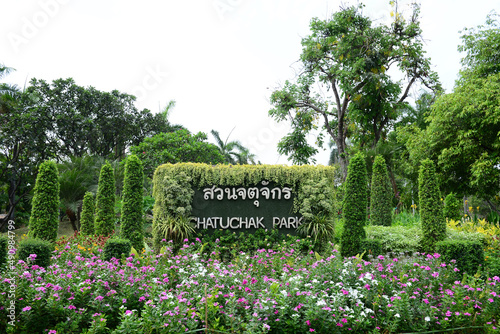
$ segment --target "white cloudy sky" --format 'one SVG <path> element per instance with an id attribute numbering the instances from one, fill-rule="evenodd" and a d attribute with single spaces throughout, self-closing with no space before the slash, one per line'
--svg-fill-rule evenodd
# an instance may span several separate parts
<path id="1" fill-rule="evenodd" d="M 150 109 L 155 113 L 171 99 L 178 102 L 171 116 L 171 121 L 185 126 L 193 132 L 218 130 L 224 138 L 235 128 L 229 140 L 241 140 L 264 163 L 288 163 L 286 157 L 277 155 L 276 143 L 288 130 L 287 125 L 274 123 L 268 116 L 269 105 L 268 100 L 273 88 L 294 76 L 291 66 L 299 58 L 301 38 L 308 35 L 310 18 L 315 17 L 326 19 L 343 4 L 353 4 L 353 0 L 195 0 L 188 1 L 158 0 L 132 1 L 128 0 L 1 0 L 2 18 L 0 22 L 0 63 L 18 70 L 4 80 L 21 86 L 32 77 L 51 81 L 55 79 L 72 77 L 80 86 L 92 86 L 104 91 L 116 89 L 138 96 L 137 107 Z M 457 50 L 461 28 L 476 26 L 485 22 L 486 15 L 493 9 L 500 13 L 499 0 L 421 0 L 421 24 L 428 54 L 447 92 L 451 91 L 460 66 L 460 55 Z M 365 14 L 381 22 L 388 19 L 391 8 L 388 0 L 365 0 Z M 317 156 L 317 163 L 325 164 L 329 161 L 327 151 Z M 409 1 L 400 0 L 402 9 Z"/>

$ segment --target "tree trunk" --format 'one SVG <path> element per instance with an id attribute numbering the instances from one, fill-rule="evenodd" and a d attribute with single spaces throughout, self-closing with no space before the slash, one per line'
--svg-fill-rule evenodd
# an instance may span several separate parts
<path id="1" fill-rule="evenodd" d="M 78 229 L 76 223 L 77 218 L 75 212 L 69 209 L 66 210 L 66 215 L 67 215 L 69 219 L 71 224 L 74 231 L 78 231 Z"/>

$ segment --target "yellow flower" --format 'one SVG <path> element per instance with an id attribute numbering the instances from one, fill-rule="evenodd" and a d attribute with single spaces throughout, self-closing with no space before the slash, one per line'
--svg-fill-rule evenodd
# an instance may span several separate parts
<path id="1" fill-rule="evenodd" d="M 473 212 L 473 207 L 471 206 L 469 206 L 469 211 L 472 212 Z"/>
<path id="2" fill-rule="evenodd" d="M 479 206 L 477 206 L 476 209 L 479 210 Z"/>

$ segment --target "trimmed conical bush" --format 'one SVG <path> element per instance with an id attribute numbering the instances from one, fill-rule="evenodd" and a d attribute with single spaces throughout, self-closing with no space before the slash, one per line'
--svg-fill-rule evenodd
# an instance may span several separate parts
<path id="1" fill-rule="evenodd" d="M 347 177 L 345 183 L 343 207 L 344 223 L 344 229 L 341 238 L 341 254 L 345 257 L 350 257 L 359 254 L 361 249 L 361 241 L 366 236 L 364 228 L 366 221 L 368 198 L 367 176 L 366 165 L 364 158 L 361 154 L 356 154 L 349 163 Z"/>
<path id="2" fill-rule="evenodd" d="M 375 158 L 372 169 L 370 205 L 370 221 L 372 225 L 378 225 L 391 226 L 392 222 L 392 189 L 390 184 L 389 177 L 385 160 L 382 156 L 378 155 Z"/>
<path id="3" fill-rule="evenodd" d="M 31 215 L 29 221 L 29 237 L 38 238 L 43 240 L 52 241 L 56 241 L 59 224 L 59 193 L 60 189 L 58 171 L 55 162 L 51 161 L 45 161 L 40 165 L 34 190 L 34 196 L 32 200 L 32 206 Z"/>
<path id="4" fill-rule="evenodd" d="M 114 211 L 115 203 L 115 183 L 113 170 L 110 163 L 107 162 L 102 166 L 99 178 L 96 200 L 95 229 L 95 234 L 99 235 L 108 236 L 113 233 L 115 226 L 115 209 Z"/>
<path id="5" fill-rule="evenodd" d="M 126 239 L 130 240 L 133 247 L 138 251 L 142 250 L 144 247 L 143 222 L 142 208 L 143 202 L 143 167 L 142 163 L 136 155 L 132 155 L 127 158 L 125 166 L 124 176 L 123 197 L 123 203 L 121 217 L 121 236 Z"/>
<path id="6" fill-rule="evenodd" d="M 435 173 L 434 163 L 429 158 L 422 161 L 419 171 L 419 198 L 420 214 L 422 230 L 422 238 L 421 245 L 424 252 L 434 252 L 436 243 L 445 239 L 446 235 L 446 223 L 444 218 L 442 206 L 440 202 L 440 196 L 439 189 Z"/>
<path id="7" fill-rule="evenodd" d="M 95 231 L 94 226 L 94 217 L 95 209 L 94 200 L 94 196 L 92 192 L 86 192 L 84 196 L 80 221 L 80 233 L 83 235 L 94 235 Z"/>

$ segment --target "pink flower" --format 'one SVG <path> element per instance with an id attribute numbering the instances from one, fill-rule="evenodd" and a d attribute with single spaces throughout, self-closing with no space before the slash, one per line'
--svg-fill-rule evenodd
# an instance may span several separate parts
<path id="1" fill-rule="evenodd" d="M 309 327 L 310 325 L 310 321 L 308 320 L 306 320 L 306 323 Z"/>
<path id="2" fill-rule="evenodd" d="M 344 317 L 341 321 L 341 322 L 346 323 L 347 323 L 347 319 L 345 318 Z"/>
<path id="3" fill-rule="evenodd" d="M 30 311 L 32 308 L 29 306 L 26 307 L 21 310 L 24 312 Z"/>
<path id="4" fill-rule="evenodd" d="M 315 330 L 312 328 L 309 329 L 310 332 L 314 332 Z"/>

